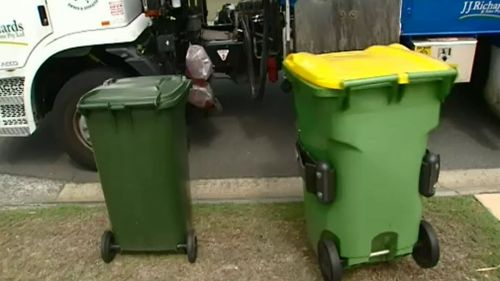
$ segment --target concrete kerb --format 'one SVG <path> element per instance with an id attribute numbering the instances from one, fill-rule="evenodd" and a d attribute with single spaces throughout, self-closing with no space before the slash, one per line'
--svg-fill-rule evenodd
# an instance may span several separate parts
<path id="1" fill-rule="evenodd" d="M 193 200 L 199 202 L 224 202 L 283 201 L 299 201 L 303 199 L 302 183 L 302 179 L 298 177 L 290 177 L 288 178 L 254 178 L 232 179 L 194 180 L 191 183 L 191 192 Z M 440 176 L 437 194 L 439 196 L 453 196 L 500 192 L 500 169 L 478 169 L 476 170 L 459 170 L 443 171 Z M 104 198 L 99 184 L 77 184 L 71 183 L 66 185 L 57 198 L 57 202 L 66 203 L 89 202 L 101 202 Z"/>
<path id="2" fill-rule="evenodd" d="M 255 202 L 268 201 L 272 202 L 283 201 L 298 201 L 302 199 L 302 179 L 294 176 L 289 178 L 259 178 L 225 179 L 194 180 L 190 183 L 192 199 L 196 202 Z M 57 198 L 57 203 L 89 203 L 102 202 L 104 197 L 99 183 L 83 184 L 67 183 Z"/>
<path id="3" fill-rule="evenodd" d="M 11 206 L 35 204 L 42 202 L 53 202 L 58 196 L 65 186 L 65 182 L 61 181 L 20 176 L 4 175 L 0 175 L 0 206 Z"/>
<path id="4" fill-rule="evenodd" d="M 191 192 L 194 202 L 278 202 L 299 201 L 303 199 L 302 180 L 298 177 L 290 177 L 286 178 L 255 178 L 196 180 L 191 181 Z M 9 206 L 46 203 L 50 204 L 69 203 L 103 203 L 104 197 L 99 183 L 85 183 L 81 184 L 14 176 L 0 175 L 0 205 Z M 437 196 L 453 196 L 500 192 L 500 169 L 479 169 L 477 170 L 461 170 L 443 171 L 439 177 Z"/>

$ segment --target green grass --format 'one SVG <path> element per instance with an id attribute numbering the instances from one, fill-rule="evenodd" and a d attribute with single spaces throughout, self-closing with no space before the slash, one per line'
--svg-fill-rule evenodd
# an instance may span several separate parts
<path id="1" fill-rule="evenodd" d="M 493 215 L 488 212 L 472 197 L 451 197 L 429 200 L 425 206 L 425 215 L 442 223 L 435 226 L 439 231 L 447 233 L 451 230 L 461 231 L 460 235 L 453 235 L 457 240 L 458 247 L 461 244 L 472 250 L 467 255 L 473 262 L 480 261 L 476 267 L 490 267 L 500 265 L 500 224 Z M 498 280 L 500 280 L 500 269 L 496 273 Z"/>
<path id="2" fill-rule="evenodd" d="M 68 206 L 0 212 L 0 280 L 305 280 L 321 280 L 315 257 L 308 244 L 304 230 L 303 208 L 301 203 L 284 204 L 244 204 L 198 205 L 194 207 L 194 216 L 200 244 L 199 261 L 194 265 L 188 264 L 184 256 L 145 255 L 119 255 L 113 263 L 106 265 L 99 260 L 99 235 L 109 227 L 105 207 Z M 471 197 L 426 199 L 424 217 L 433 224 L 440 238 L 442 257 L 440 264 L 433 270 L 423 270 L 417 267 L 410 257 L 383 264 L 358 268 L 347 272 L 344 280 L 404 280 L 500 280 L 500 270 L 479 273 L 475 269 L 500 265 L 500 224 L 478 203 Z"/>

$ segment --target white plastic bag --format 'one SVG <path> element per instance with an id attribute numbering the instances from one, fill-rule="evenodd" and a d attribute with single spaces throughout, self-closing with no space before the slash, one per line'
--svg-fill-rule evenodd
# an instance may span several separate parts
<path id="1" fill-rule="evenodd" d="M 186 61 L 187 73 L 190 78 L 195 79 L 203 80 L 207 81 L 213 73 L 213 64 L 211 60 L 203 47 L 199 45 L 191 45 L 188 49 L 186 57 Z"/>
<path id="2" fill-rule="evenodd" d="M 195 82 L 192 87 L 189 94 L 188 99 L 189 103 L 197 107 L 202 109 L 211 111 L 213 110 L 218 111 L 222 111 L 222 107 L 220 103 L 215 96 L 212 88 L 209 83 L 205 81 L 206 82 Z"/>
<path id="3" fill-rule="evenodd" d="M 213 107 L 214 103 L 214 96 L 213 91 L 210 85 L 210 84 L 207 83 L 203 85 L 199 85 L 195 83 L 192 87 L 190 91 L 188 99 L 191 104 L 199 108 L 206 109 Z"/>

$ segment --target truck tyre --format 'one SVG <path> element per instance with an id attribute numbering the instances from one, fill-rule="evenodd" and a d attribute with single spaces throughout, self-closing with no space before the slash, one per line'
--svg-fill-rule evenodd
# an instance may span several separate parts
<path id="1" fill-rule="evenodd" d="M 96 170 L 96 165 L 85 121 L 77 111 L 77 103 L 84 94 L 111 78 L 122 78 L 127 76 L 124 72 L 114 68 L 108 67 L 100 67 L 80 72 L 66 82 L 59 92 L 56 98 L 53 109 L 54 119 L 54 127 L 55 135 L 60 144 L 65 150 L 73 161 L 87 169 Z"/>
<path id="2" fill-rule="evenodd" d="M 492 45 L 490 62 L 489 75 L 485 88 L 484 94 L 487 102 L 493 113 L 500 119 L 500 80 L 497 78 L 500 73 L 500 47 Z"/>

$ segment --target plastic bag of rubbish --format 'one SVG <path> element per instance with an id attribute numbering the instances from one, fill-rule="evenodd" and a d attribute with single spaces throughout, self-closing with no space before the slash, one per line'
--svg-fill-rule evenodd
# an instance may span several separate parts
<path id="1" fill-rule="evenodd" d="M 207 81 L 192 81 L 194 82 L 189 94 L 188 99 L 190 104 L 194 105 L 196 107 L 206 110 L 214 110 L 221 111 L 222 108 L 219 102 L 215 96 L 212 88 Z"/>
<path id="2" fill-rule="evenodd" d="M 203 47 L 199 45 L 191 45 L 188 49 L 186 57 L 186 61 L 187 73 L 190 78 L 195 79 L 204 80 L 208 80 L 213 73 L 213 64 L 210 58 Z"/>

